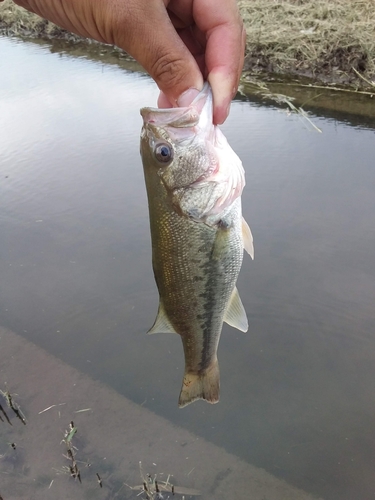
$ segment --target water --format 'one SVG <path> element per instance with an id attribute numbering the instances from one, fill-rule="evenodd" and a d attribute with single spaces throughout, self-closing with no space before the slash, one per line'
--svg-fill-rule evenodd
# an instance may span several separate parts
<path id="1" fill-rule="evenodd" d="M 146 195 L 139 152 L 140 107 L 156 104 L 156 86 L 144 74 L 50 50 L 46 47 L 2 38 L 0 42 L 0 235 L 0 324 L 14 330 L 82 371 L 113 386 L 120 393 L 217 444 L 240 457 L 305 490 L 328 499 L 373 498 L 375 389 L 375 258 L 375 155 L 374 126 L 369 119 L 354 119 L 345 115 L 312 116 L 313 123 L 324 131 L 319 135 L 297 116 L 248 100 L 236 101 L 222 130 L 243 161 L 248 180 L 243 196 L 243 212 L 252 229 L 255 242 L 255 262 L 245 256 L 238 286 L 249 319 L 250 329 L 246 335 L 224 326 L 219 351 L 222 390 L 220 404 L 212 406 L 200 401 L 182 410 L 176 409 L 183 371 L 182 343 L 176 335 L 144 335 L 155 319 L 158 300 L 152 272 Z"/>

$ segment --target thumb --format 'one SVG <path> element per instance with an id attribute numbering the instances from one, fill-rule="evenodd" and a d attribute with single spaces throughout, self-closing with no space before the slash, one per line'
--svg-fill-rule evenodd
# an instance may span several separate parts
<path id="1" fill-rule="evenodd" d="M 173 106 L 177 106 L 177 101 L 181 94 L 190 88 L 203 89 L 203 76 L 194 58 L 179 36 L 171 22 L 163 2 L 157 2 L 148 0 L 141 2 L 137 0 L 138 4 L 142 2 L 142 8 L 133 9 L 131 17 L 127 16 L 125 25 L 120 26 L 116 34 L 114 42 L 135 58 L 151 76 L 167 99 Z"/>

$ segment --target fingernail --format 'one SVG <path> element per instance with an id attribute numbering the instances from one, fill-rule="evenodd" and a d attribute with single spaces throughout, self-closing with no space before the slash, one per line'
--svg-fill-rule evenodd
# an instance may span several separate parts
<path id="1" fill-rule="evenodd" d="M 231 100 L 234 93 L 233 83 L 231 78 L 227 75 L 220 72 L 211 73 L 208 78 L 213 92 L 214 104 L 214 124 L 222 124 L 226 119 L 229 113 L 230 109 Z"/>
<path id="2" fill-rule="evenodd" d="M 196 97 L 200 92 L 198 89 L 194 88 L 189 88 L 189 89 L 182 93 L 178 99 L 177 100 L 177 105 L 180 107 L 184 107 L 189 106 Z"/>
<path id="3" fill-rule="evenodd" d="M 220 125 L 224 123 L 228 116 L 229 115 L 231 103 L 227 104 L 229 105 L 224 105 L 216 107 L 214 111 L 214 114 L 213 119 L 214 125 Z"/>

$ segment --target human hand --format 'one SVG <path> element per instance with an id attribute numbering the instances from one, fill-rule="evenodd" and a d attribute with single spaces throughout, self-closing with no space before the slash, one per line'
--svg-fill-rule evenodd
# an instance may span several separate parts
<path id="1" fill-rule="evenodd" d="M 245 40 L 245 33 L 235 0 L 15 0 L 15 3 L 45 18 L 66 29 L 82 36 L 118 46 L 134 57 L 154 79 L 161 91 L 159 105 L 165 107 L 188 105 L 194 96 L 194 89 L 201 90 L 204 80 L 208 80 L 212 87 L 214 100 L 214 123 L 223 123 L 228 115 L 231 100 L 236 92 L 243 64 Z"/>

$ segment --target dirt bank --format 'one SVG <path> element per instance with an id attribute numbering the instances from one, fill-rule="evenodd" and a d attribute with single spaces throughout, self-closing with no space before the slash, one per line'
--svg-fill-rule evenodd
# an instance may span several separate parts
<path id="1" fill-rule="evenodd" d="M 252 72 L 302 75 L 327 84 L 336 83 L 362 88 L 375 88 L 375 10 L 373 2 L 357 0 L 239 0 L 239 6 L 246 26 L 247 34 L 246 60 L 244 70 Z M 57 27 L 51 23 L 29 13 L 17 6 L 10 0 L 5 0 L 0 6 L 0 34 L 49 39 L 63 39 L 73 43 L 82 42 L 81 38 Z M 113 50 L 91 41 L 85 42 L 100 46 L 100 50 Z M 119 56 L 124 57 L 122 51 L 115 49 Z"/>
<path id="2" fill-rule="evenodd" d="M 304 75 L 328 83 L 354 84 L 363 87 L 375 85 L 375 48 L 375 8 L 372 2 L 345 0 L 276 0 L 271 2 L 262 0 L 241 0 L 239 3 L 247 31 L 247 52 L 245 69 L 272 72 Z M 361 76 L 368 80 L 367 83 Z"/>

